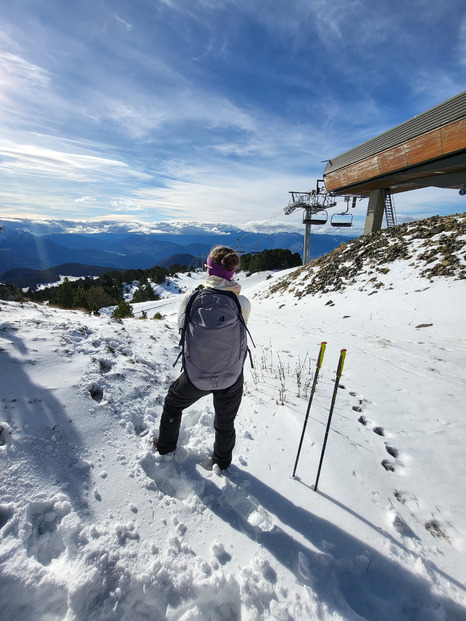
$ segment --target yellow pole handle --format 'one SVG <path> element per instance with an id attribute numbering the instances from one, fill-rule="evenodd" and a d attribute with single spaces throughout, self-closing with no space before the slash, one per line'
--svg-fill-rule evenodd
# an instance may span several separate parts
<path id="1" fill-rule="evenodd" d="M 340 356 L 337 371 L 337 378 L 340 379 L 342 375 L 347 350 L 346 349 L 342 349 L 340 353 Z"/>
<path id="2" fill-rule="evenodd" d="M 320 370 L 323 360 L 326 348 L 327 343 L 326 342 L 322 342 L 321 344 L 319 353 L 316 365 L 316 368 Z"/>

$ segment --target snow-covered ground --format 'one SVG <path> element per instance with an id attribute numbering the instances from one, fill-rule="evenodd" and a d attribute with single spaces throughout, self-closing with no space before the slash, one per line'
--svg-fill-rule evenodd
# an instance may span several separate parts
<path id="1" fill-rule="evenodd" d="M 344 619 L 441 621 L 466 620 L 466 468 L 465 463 L 466 341 L 464 333 L 465 280 L 421 278 L 406 261 L 395 262 L 378 290 L 357 281 L 340 293 L 297 297 L 293 292 L 266 293 L 285 273 L 239 276 L 253 307 L 249 327 L 256 344 L 254 370 L 246 365 L 246 391 L 237 421 L 237 444 L 232 465 L 225 473 L 204 469 L 213 445 L 213 402 L 207 397 L 185 412 L 179 446 L 173 459 L 161 459 L 152 452 L 151 439 L 157 432 L 165 392 L 180 369 L 172 366 L 177 354 L 176 314 L 181 294 L 204 280 L 200 273 L 174 279 L 173 292 L 158 301 L 135 305 L 136 315 L 145 309 L 149 318 L 119 321 L 31 304 L 0 302 L 1 464 L 0 529 L 0 618 L 4 621 L 87 621 L 134 620 L 222 621 Z M 335 373 L 341 348 L 348 349 L 317 492 L 313 489 L 334 387 Z M 304 420 L 320 342 L 328 342 L 295 478 L 291 477 Z M 150 320 L 156 311 L 165 318 Z"/>

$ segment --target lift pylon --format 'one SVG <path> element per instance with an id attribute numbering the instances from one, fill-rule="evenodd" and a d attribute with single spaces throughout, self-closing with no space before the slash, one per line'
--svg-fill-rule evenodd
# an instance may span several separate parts
<path id="1" fill-rule="evenodd" d="M 328 217 L 327 209 L 335 207 L 337 203 L 333 194 L 327 191 L 323 180 L 317 180 L 316 185 L 316 189 L 308 192 L 290 191 L 291 199 L 288 204 L 284 209 L 285 214 L 288 215 L 299 208 L 303 208 L 303 221 L 305 228 L 303 260 L 303 264 L 309 263 L 310 259 L 310 241 L 311 225 L 323 225 L 327 223 Z M 352 197 L 351 207 L 355 208 L 357 197 L 345 196 L 346 210 L 338 214 L 333 214 L 330 221 L 331 227 L 352 227 L 353 215 L 349 213 L 350 201 Z"/>

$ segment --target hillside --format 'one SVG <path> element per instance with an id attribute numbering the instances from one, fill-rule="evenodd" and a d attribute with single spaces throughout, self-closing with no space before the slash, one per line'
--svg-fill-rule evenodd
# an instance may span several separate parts
<path id="1" fill-rule="evenodd" d="M 411 271 L 421 277 L 428 279 L 440 276 L 458 279 L 466 279 L 466 213 L 441 217 L 437 216 L 423 220 L 390 228 L 352 240 L 340 246 L 330 253 L 316 260 L 278 281 L 271 290 L 271 293 L 289 292 L 295 297 L 300 298 L 309 294 L 339 292 L 357 284 L 360 291 L 374 293 L 379 289 L 393 286 L 390 272 L 393 267 L 399 267 L 404 262 Z"/>
<path id="2" fill-rule="evenodd" d="M 172 458 L 160 458 L 152 452 L 151 438 L 156 435 L 166 390 L 179 371 L 172 366 L 177 354 L 176 316 L 181 295 L 203 281 L 201 273 L 172 278 L 161 300 L 133 305 L 136 317 L 146 312 L 148 319 L 112 320 L 110 307 L 99 317 L 27 303 L 0 301 L 0 363 L 2 378 L 0 429 L 0 467 L 2 471 L 2 495 L 0 499 L 0 609 L 2 621 L 119 621 L 149 619 L 156 621 L 414 621 L 461 621 L 466 618 L 465 557 L 466 466 L 464 462 L 466 385 L 464 319 L 466 296 L 463 217 L 426 221 L 352 242 L 307 267 L 238 277 L 253 305 L 248 326 L 255 340 L 254 367 L 245 366 L 246 393 L 236 422 L 237 439 L 232 466 L 225 473 L 204 468 L 212 450 L 214 413 L 210 396 L 185 410 L 178 449 Z M 317 492 L 313 489 L 332 397 L 340 349 L 348 349 Z M 328 342 L 295 478 L 291 478 L 315 369 L 320 342 Z M 431 273 L 449 266 L 456 267 L 441 276 Z M 149 319 L 158 312 L 163 320 Z M 402 259 L 397 248 L 406 247 Z"/>
<path id="3" fill-rule="evenodd" d="M 71 263 L 67 263 L 43 270 L 38 270 L 27 268 L 18 268 L 6 271 L 1 276 L 2 283 L 9 284 L 22 288 L 34 287 L 36 285 L 59 282 L 62 277 L 77 277 L 81 278 L 88 277 L 92 278 L 109 272 L 109 268 Z M 114 271 L 123 271 L 121 268 Z"/>

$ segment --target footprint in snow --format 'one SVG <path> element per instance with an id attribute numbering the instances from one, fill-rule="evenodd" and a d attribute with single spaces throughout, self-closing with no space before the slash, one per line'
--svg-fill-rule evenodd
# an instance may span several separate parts
<path id="1" fill-rule="evenodd" d="M 100 359 L 98 360 L 99 364 L 99 367 L 101 374 L 105 374 L 109 372 L 114 367 L 113 362 L 110 361 L 105 359 Z"/>
<path id="2" fill-rule="evenodd" d="M 395 489 L 394 492 L 394 497 L 401 503 L 408 506 L 412 510 L 420 508 L 419 502 L 417 497 L 413 494 Z"/>
<path id="3" fill-rule="evenodd" d="M 270 562 L 259 553 L 253 560 L 253 565 L 262 575 L 264 579 L 268 582 L 272 584 L 276 584 L 277 580 L 277 576 L 276 572 L 271 565 Z M 305 563 L 307 563 L 307 568 L 309 571 L 309 566 L 307 562 L 307 558 L 299 551 L 298 554 L 305 558 Z M 303 563 L 304 566 L 304 560 Z"/>
<path id="4" fill-rule="evenodd" d="M 7 433 L 6 432 L 5 426 L 4 426 L 0 424 L 0 446 L 4 446 L 6 443 L 6 437 Z"/>
<path id="5" fill-rule="evenodd" d="M 366 405 L 371 403 L 370 400 L 369 400 L 365 398 L 361 395 L 353 391 L 352 391 L 348 394 L 352 397 L 358 400 L 359 405 Z"/>
<path id="6" fill-rule="evenodd" d="M 140 437 L 144 437 L 150 432 L 147 426 L 144 422 L 142 423 L 138 423 L 134 424 L 134 432 Z"/>
<path id="7" fill-rule="evenodd" d="M 211 550 L 213 555 L 222 566 L 228 563 L 232 559 L 231 555 L 227 552 L 222 543 L 216 542 L 212 544 Z"/>
<path id="8" fill-rule="evenodd" d="M 186 533 L 188 529 L 187 526 L 183 523 L 180 522 L 176 524 L 176 530 L 179 536 L 183 537 Z"/>
<path id="9" fill-rule="evenodd" d="M 11 506 L 6 505 L 4 506 L 0 505 L 0 530 L 8 523 L 13 516 L 14 512 Z"/>
<path id="10" fill-rule="evenodd" d="M 349 392 L 350 396 L 356 398 L 357 402 L 357 404 L 352 406 L 352 409 L 354 412 L 361 413 L 365 412 L 365 409 L 368 404 L 370 404 L 370 401 L 357 394 L 356 392 Z M 358 422 L 362 422 L 361 419 L 366 417 L 361 417 Z"/>
<path id="11" fill-rule="evenodd" d="M 64 497 L 55 500 L 40 502 L 35 502 L 30 504 L 27 512 L 29 525 L 31 532 L 26 542 L 28 556 L 34 556 L 38 562 L 45 566 L 49 565 L 53 559 L 57 558 L 65 552 L 65 545 L 62 537 L 59 531 L 59 527 L 62 520 L 71 510 L 71 505 Z"/>
<path id="12" fill-rule="evenodd" d="M 389 472 L 395 472 L 396 470 L 396 464 L 391 461 L 387 459 L 383 459 L 381 463 L 385 470 Z"/>
<path id="13" fill-rule="evenodd" d="M 103 389 L 101 386 L 94 382 L 90 383 L 87 388 L 91 396 L 94 400 L 94 401 L 98 402 L 102 401 L 104 393 Z"/>
<path id="14" fill-rule="evenodd" d="M 395 458 L 395 461 L 387 459 L 382 460 L 381 464 L 385 469 L 390 472 L 394 472 L 398 470 L 399 466 L 403 465 L 398 459 L 400 454 L 399 450 L 391 446 L 387 445 L 386 444 L 385 448 L 387 452 L 391 457 Z"/>
<path id="15" fill-rule="evenodd" d="M 224 492 L 224 501 L 240 515 L 246 521 L 252 526 L 258 528 L 263 531 L 269 531 L 273 529 L 273 521 L 268 513 L 256 499 L 245 491 L 233 486 L 227 486 Z"/>
<path id="16" fill-rule="evenodd" d="M 145 486 L 149 489 L 159 491 L 164 495 L 183 500 L 187 498 L 193 493 L 195 493 L 195 487 L 189 479 L 184 476 L 177 459 L 178 448 L 176 453 L 162 456 L 158 454 L 154 457 L 153 453 L 148 453 L 139 460 L 139 464 L 151 482 Z"/>
<path id="17" fill-rule="evenodd" d="M 399 450 L 394 447 L 391 446 L 387 444 L 386 443 L 385 447 L 388 454 L 395 458 L 398 458 L 399 456 Z"/>
<path id="18" fill-rule="evenodd" d="M 371 403 L 367 400 L 359 397 L 354 391 L 349 394 L 353 397 L 358 398 L 359 404 L 352 407 L 353 411 L 360 413 L 364 412 L 364 404 Z M 398 459 L 401 451 L 387 443 L 385 445 L 386 452 L 393 458 Z M 392 472 L 396 470 L 398 464 L 386 459 L 384 459 L 381 463 L 385 470 Z M 384 427 L 375 425 L 377 426 L 372 427 L 372 431 L 377 435 L 385 438 L 386 434 Z M 359 423 L 366 427 L 372 426 L 370 421 L 363 413 L 358 419 Z"/>
<path id="19" fill-rule="evenodd" d="M 413 539 L 419 540 L 419 538 L 409 526 L 403 518 L 397 514 L 395 514 L 393 520 L 393 525 L 396 531 L 401 535 L 405 537 L 409 537 Z"/>

